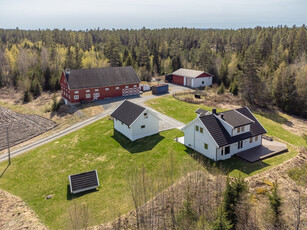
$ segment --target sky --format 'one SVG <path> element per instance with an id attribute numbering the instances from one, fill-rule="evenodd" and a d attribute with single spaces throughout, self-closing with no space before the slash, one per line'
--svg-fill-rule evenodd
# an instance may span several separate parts
<path id="1" fill-rule="evenodd" d="M 0 28 L 8 29 L 17 27 L 20 29 L 52 29 L 56 28 L 61 29 L 81 30 L 98 28 L 103 29 L 139 29 L 143 27 L 152 29 L 159 28 L 179 27 L 198 28 L 216 28 L 223 29 L 252 28 L 258 26 L 268 27 L 269 26 L 286 25 L 290 27 L 294 25 L 300 26 L 307 23 L 307 0 L 194 0 L 84 0 L 0 0 Z"/>

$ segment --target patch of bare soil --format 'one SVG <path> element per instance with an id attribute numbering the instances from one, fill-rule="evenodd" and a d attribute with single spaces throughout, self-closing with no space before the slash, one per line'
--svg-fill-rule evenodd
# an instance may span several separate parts
<path id="1" fill-rule="evenodd" d="M 0 190 L 0 229 L 4 229 L 17 230 L 24 229 L 43 230 L 48 228 L 38 219 L 38 217 L 20 198 L 13 195 L 5 191 Z"/>
<path id="2" fill-rule="evenodd" d="M 0 150 L 1 150 L 7 147 L 7 136 L 6 129 L 4 126 L 8 126 L 9 140 L 11 146 L 12 146 L 30 139 L 43 133 L 55 127 L 56 123 L 50 120 L 34 114 L 24 114 L 16 113 L 10 110 L 0 106 Z"/>
<path id="3" fill-rule="evenodd" d="M 255 205 L 260 207 L 266 202 L 267 198 L 267 192 L 271 190 L 273 182 L 277 181 L 280 194 L 282 198 L 282 206 L 283 216 L 286 222 L 294 229 L 296 224 L 297 216 L 296 212 L 298 207 L 298 196 L 300 193 L 301 201 L 301 219 L 303 224 L 304 222 L 307 227 L 307 188 L 299 185 L 288 176 L 288 171 L 292 168 L 301 166 L 307 162 L 307 153 L 305 149 L 301 149 L 299 155 L 289 160 L 282 164 L 262 173 L 247 178 L 246 180 L 249 184 L 250 190 L 253 195 L 255 199 Z"/>
<path id="4" fill-rule="evenodd" d="M 307 120 L 299 117 L 293 116 L 289 116 L 289 117 L 288 121 L 284 122 L 286 123 L 282 125 L 283 128 L 297 135 L 302 136 L 304 134 L 306 134 L 307 136 Z"/>

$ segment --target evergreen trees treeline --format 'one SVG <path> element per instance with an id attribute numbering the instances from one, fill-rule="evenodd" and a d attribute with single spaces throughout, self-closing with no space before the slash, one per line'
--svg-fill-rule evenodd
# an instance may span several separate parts
<path id="1" fill-rule="evenodd" d="M 24 92 L 28 91 L 36 98 L 43 90 L 54 91 L 59 89 L 59 78 L 63 69 L 93 68 L 111 66 L 133 66 L 143 80 L 150 80 L 151 76 L 167 74 L 181 67 L 206 71 L 215 75 L 214 82 L 222 84 L 234 94 L 238 94 L 249 103 L 261 106 L 276 105 L 285 111 L 307 117 L 307 30 L 304 24 L 301 28 L 295 26 L 291 28 L 284 26 L 262 28 L 230 30 L 202 30 L 182 28 L 149 30 L 145 28 L 138 30 L 102 30 L 98 29 L 82 31 L 58 30 L 21 30 L 17 28 L 13 30 L 0 29 L 0 86 L 9 85 Z"/>

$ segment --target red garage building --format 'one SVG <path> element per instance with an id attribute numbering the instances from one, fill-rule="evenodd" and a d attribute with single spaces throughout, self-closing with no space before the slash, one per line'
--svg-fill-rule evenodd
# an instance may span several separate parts
<path id="1" fill-rule="evenodd" d="M 213 75 L 210 74 L 205 72 L 201 71 L 186 69 L 181 68 L 171 74 L 166 76 L 166 80 L 169 82 L 173 82 L 175 84 L 186 86 L 193 88 L 202 87 L 212 85 L 212 81 Z"/>
<path id="2" fill-rule="evenodd" d="M 71 104 L 78 103 L 81 101 L 89 101 L 122 96 L 135 95 L 139 95 L 139 86 L 140 80 L 135 71 L 132 67 L 108 67 L 104 68 L 84 69 L 77 70 L 63 71 L 60 81 L 61 89 L 61 94 L 64 99 L 66 104 Z"/>

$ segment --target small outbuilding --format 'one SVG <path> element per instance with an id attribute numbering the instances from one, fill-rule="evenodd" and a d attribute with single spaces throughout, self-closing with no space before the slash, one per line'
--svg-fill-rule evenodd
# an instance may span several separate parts
<path id="1" fill-rule="evenodd" d="M 160 120 L 158 116 L 155 112 L 148 108 L 143 107 L 127 100 L 126 100 L 121 104 L 120 104 L 110 116 L 113 117 L 114 125 L 114 129 L 123 134 L 132 141 L 148 136 L 153 135 L 159 132 L 159 120 Z"/>
<path id="2" fill-rule="evenodd" d="M 78 174 L 70 175 L 69 176 L 70 188 L 70 192 L 73 194 L 95 189 L 99 186 L 99 181 L 98 177 L 97 170 L 92 170 L 94 171 L 90 171 Z"/>
<path id="3" fill-rule="evenodd" d="M 180 68 L 171 74 L 166 76 L 166 81 L 171 82 L 175 84 L 186 86 L 193 88 L 203 87 L 207 86 L 211 86 L 212 84 L 213 75 L 205 72 L 204 71 L 200 71 L 188 69 Z"/>

